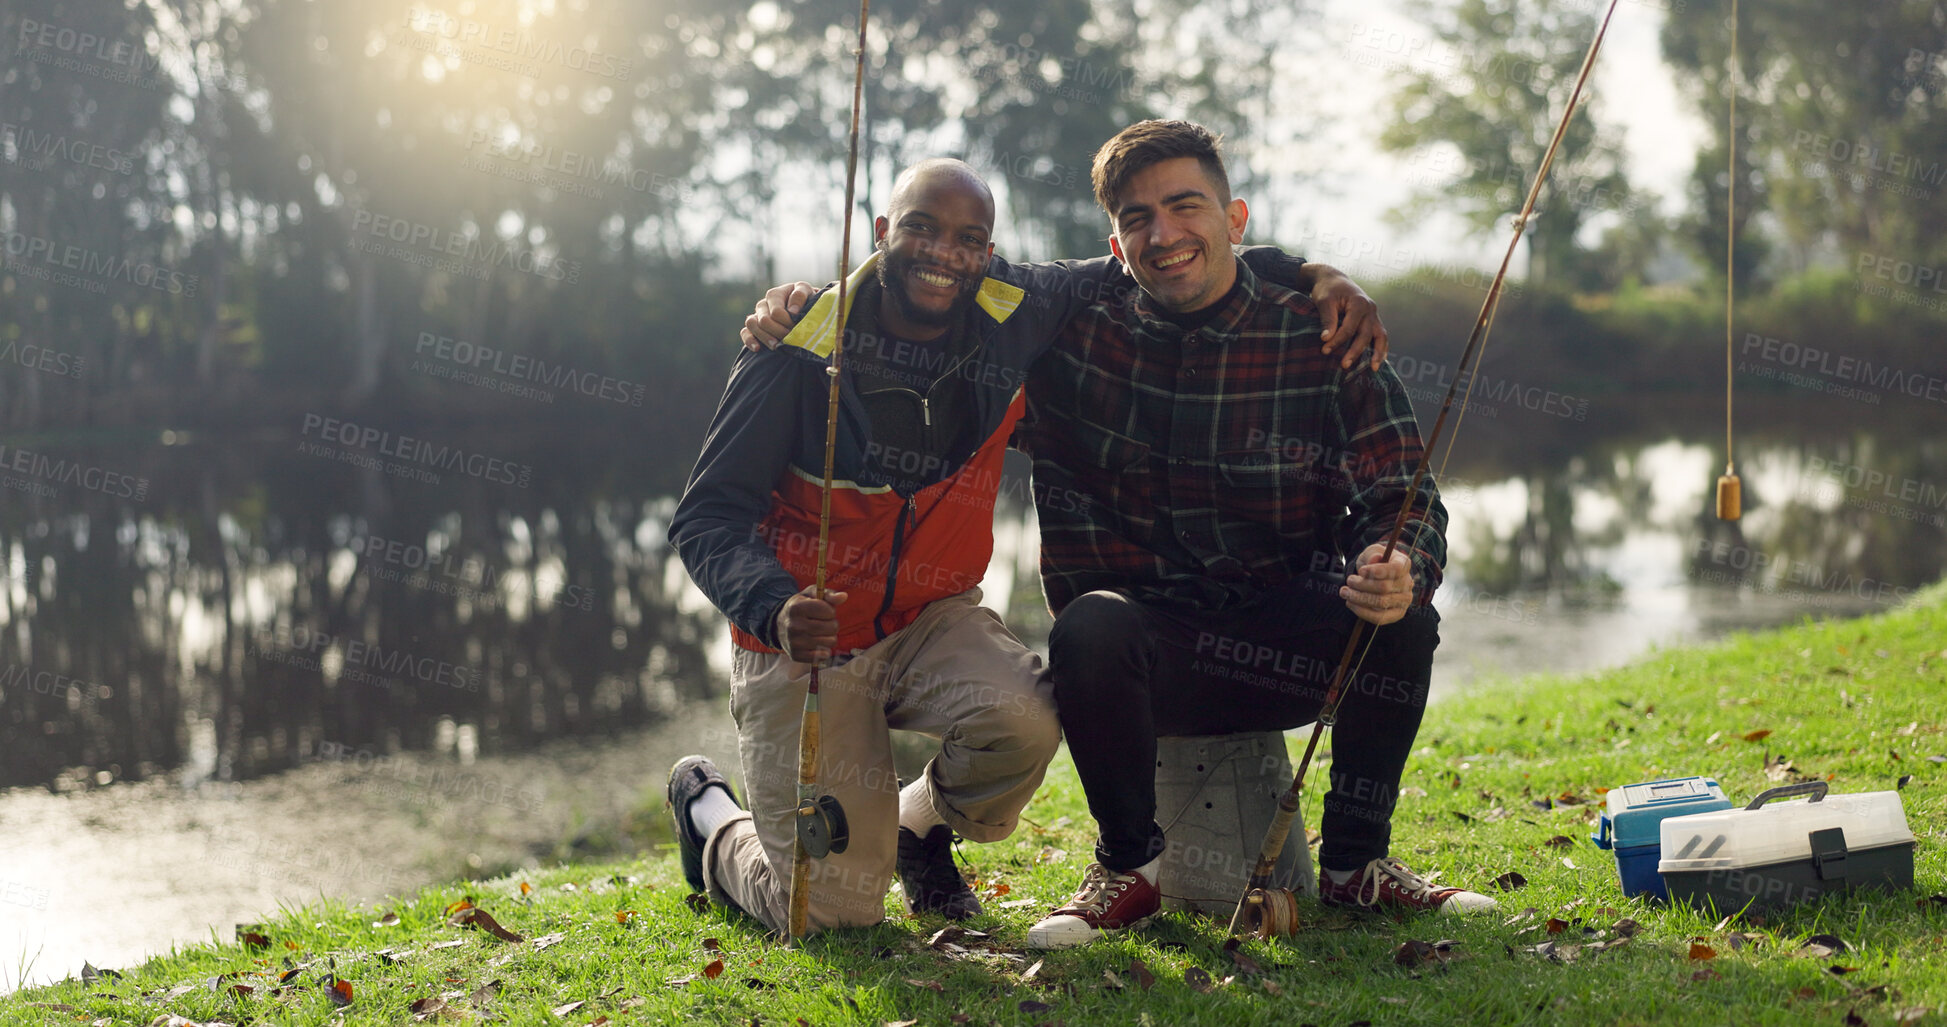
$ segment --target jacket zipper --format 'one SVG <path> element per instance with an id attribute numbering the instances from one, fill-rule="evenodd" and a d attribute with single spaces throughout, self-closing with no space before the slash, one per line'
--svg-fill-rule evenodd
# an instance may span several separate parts
<path id="1" fill-rule="evenodd" d="M 897 577 L 909 522 L 917 518 L 916 495 L 908 496 L 896 520 L 884 595 L 881 606 L 874 618 L 875 636 L 882 641 L 887 635 L 882 619 L 892 608 L 896 593 Z M 947 380 L 974 355 L 974 349 L 970 349 L 938 376 L 924 393 L 909 389 L 874 390 L 874 392 L 901 391 L 915 395 L 919 400 L 922 412 L 922 426 L 927 432 L 926 442 L 931 450 L 931 433 L 930 394 L 938 385 Z"/>
<path id="2" fill-rule="evenodd" d="M 881 606 L 874 619 L 875 636 L 882 641 L 888 633 L 883 624 L 883 619 L 892 607 L 896 590 L 897 578 L 909 519 L 916 518 L 916 495 L 908 496 L 896 520 L 885 590 Z"/>

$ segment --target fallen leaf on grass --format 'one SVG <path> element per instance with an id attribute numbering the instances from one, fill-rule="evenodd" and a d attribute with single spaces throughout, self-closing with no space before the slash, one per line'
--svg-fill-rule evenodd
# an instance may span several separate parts
<path id="1" fill-rule="evenodd" d="M 1011 890 L 1011 886 L 1004 882 L 997 882 L 990 886 L 984 893 L 988 898 L 998 898 L 1007 895 Z"/>
<path id="2" fill-rule="evenodd" d="M 913 1027 L 919 1023 L 919 1020 L 913 1019 L 914 1020 L 887 1021 L 884 1027 Z"/>
<path id="3" fill-rule="evenodd" d="M 524 898 L 528 896 L 532 893 L 533 889 L 530 883 L 522 881 L 519 886 L 520 895 Z"/>
<path id="4" fill-rule="evenodd" d="M 429 950 L 434 950 L 458 947 L 467 944 L 466 939 L 461 938 L 433 944 L 428 946 Z"/>
<path id="5" fill-rule="evenodd" d="M 1868 1027 L 1868 1022 L 1862 1018 L 1853 1010 L 1849 1009 L 1846 1014 L 1842 1022 L 1847 1027 Z"/>
<path id="6" fill-rule="evenodd" d="M 566 936 L 566 932 L 555 932 L 533 939 L 533 947 L 538 950 L 543 950 L 564 940 Z"/>
<path id="7" fill-rule="evenodd" d="M 269 938 L 260 933 L 243 929 L 239 927 L 237 931 L 237 940 L 247 947 L 255 949 L 268 948 L 271 943 Z M 84 973 L 84 981 L 89 979 Z"/>
<path id="8" fill-rule="evenodd" d="M 1121 977 L 1112 969 L 1105 968 L 1103 972 L 1103 976 L 1105 980 L 1104 986 L 1111 990 L 1118 991 L 1123 990 L 1125 985 Z"/>
<path id="9" fill-rule="evenodd" d="M 1231 937 L 1224 942 L 1223 950 L 1228 953 L 1233 962 L 1241 972 L 1250 975 L 1260 975 L 1264 972 L 1262 966 L 1254 959 L 1242 950 L 1241 940 L 1235 937 Z"/>
<path id="10" fill-rule="evenodd" d="M 1915 901 L 1917 907 L 1924 908 L 1929 904 L 1940 906 L 1947 906 L 1947 895 L 1937 894 L 1924 899 Z"/>
<path id="11" fill-rule="evenodd" d="M 1207 972 L 1198 967 L 1193 966 L 1186 969 L 1185 974 L 1185 983 L 1193 990 L 1204 995 L 1210 993 L 1214 987 L 1212 979 Z"/>
<path id="12" fill-rule="evenodd" d="M 1573 945 L 1559 945 L 1554 942 L 1544 942 L 1525 950 L 1555 962 L 1566 963 L 1573 963 L 1580 952 L 1580 947 Z"/>
<path id="13" fill-rule="evenodd" d="M 1690 975 L 1690 979 L 1694 982 L 1698 982 L 1721 979 L 1721 974 L 1713 968 L 1707 967 L 1696 971 Z"/>
<path id="14" fill-rule="evenodd" d="M 395 912 L 390 912 L 371 924 L 375 927 L 393 926 L 400 923 L 400 916 Z"/>
<path id="15" fill-rule="evenodd" d="M 1741 736 L 1743 741 L 1750 742 L 1755 742 L 1763 740 L 1773 733 L 1771 729 L 1760 729 L 1746 733 Z"/>
<path id="16" fill-rule="evenodd" d="M 1823 959 L 1849 950 L 1847 943 L 1836 935 L 1826 934 L 1816 934 L 1808 937 L 1794 955 L 1800 958 Z"/>
<path id="17" fill-rule="evenodd" d="M 555 1007 L 550 1010 L 551 1014 L 559 1018 L 564 1018 L 585 1004 L 585 1000 L 579 1000 Z"/>
<path id="18" fill-rule="evenodd" d="M 1132 958 L 1128 971 L 1131 978 L 1135 980 L 1140 988 L 1145 991 L 1149 990 L 1155 982 L 1155 978 L 1144 962 L 1138 958 Z"/>
<path id="19" fill-rule="evenodd" d="M 470 895 L 465 895 L 460 899 L 448 905 L 445 911 L 448 916 L 452 915 L 474 907 L 473 897 Z"/>
<path id="20" fill-rule="evenodd" d="M 1045 960 L 1036 960 L 1022 975 L 1022 981 L 1026 982 L 1034 979 L 1044 964 Z"/>
<path id="21" fill-rule="evenodd" d="M 932 991 L 944 995 L 944 987 L 939 981 L 907 978 L 904 982 L 912 986 Z"/>
<path id="22" fill-rule="evenodd" d="M 1893 1010 L 1893 1022 L 1900 1027 L 1919 1023 L 1932 1011 L 1930 1007 L 1922 1006 L 1915 1006 Z"/>
<path id="23" fill-rule="evenodd" d="M 1635 936 L 1641 930 L 1641 925 L 1632 918 L 1623 918 L 1618 920 L 1611 925 L 1611 930 L 1615 932 L 1618 937 L 1627 939 Z"/>
<path id="24" fill-rule="evenodd" d="M 425 997 L 416 1000 L 409 1005 L 408 1010 L 417 1020 L 424 1020 L 436 1018 L 439 1013 L 447 1008 L 446 1002 L 442 998 L 432 997 Z"/>
<path id="25" fill-rule="evenodd" d="M 1856 972 L 1861 968 L 1857 967 L 1842 966 L 1837 964 L 1826 966 L 1826 972 L 1830 973 L 1836 976 L 1843 976 Z"/>
<path id="26" fill-rule="evenodd" d="M 1763 771 L 1767 779 L 1776 782 L 1784 782 L 1796 776 L 1803 776 L 1796 766 L 1782 754 L 1774 758 L 1767 752 L 1763 764 Z"/>
<path id="27" fill-rule="evenodd" d="M 329 977 L 328 982 L 327 997 L 337 1006 L 349 1006 L 354 1000 L 354 989 L 351 981 Z"/>
<path id="28" fill-rule="evenodd" d="M 1896 786 L 1896 790 L 1902 790 L 1913 780 L 1913 775 L 1909 774 L 1904 774 L 1897 779 Z"/>
<path id="29" fill-rule="evenodd" d="M 1018 908 L 1035 905 L 1039 902 L 1033 898 L 1022 898 L 999 903 L 997 907 L 1001 909 Z"/>
<path id="30" fill-rule="evenodd" d="M 684 897 L 684 903 L 693 913 L 700 914 L 708 912 L 711 906 L 709 898 L 704 893 L 690 893 Z"/>
<path id="31" fill-rule="evenodd" d="M 1751 932 L 1732 932 L 1725 936 L 1728 943 L 1733 951 L 1740 951 L 1747 946 L 1755 946 L 1762 943 L 1766 940 L 1764 935 Z"/>
<path id="32" fill-rule="evenodd" d="M 1714 959 L 1717 954 L 1714 948 L 1702 942 L 1693 941 L 1689 949 L 1688 959 L 1697 960 L 1707 960 Z"/>
<path id="33" fill-rule="evenodd" d="M 1429 962 L 1435 962 L 1438 958 L 1432 945 L 1427 942 L 1415 939 L 1402 943 L 1395 951 L 1393 961 L 1396 965 L 1409 968 L 1419 966 Z"/>
<path id="34" fill-rule="evenodd" d="M 494 979 L 473 990 L 468 996 L 468 1004 L 477 1010 L 483 1008 L 489 1003 L 496 998 L 502 986 L 502 982 L 498 979 Z"/>
<path id="35" fill-rule="evenodd" d="M 615 911 L 615 922 L 625 927 L 636 918 L 636 911 L 632 909 L 619 909 Z"/>
<path id="36" fill-rule="evenodd" d="M 703 976 L 707 979 L 714 979 L 722 974 L 724 970 L 724 964 L 722 959 L 716 959 L 705 966 L 702 972 Z"/>
<path id="37" fill-rule="evenodd" d="M 956 1024 L 963 1024 L 970 1023 L 972 1019 L 971 1015 L 966 1013 L 955 1013 L 949 1017 L 949 1022 Z"/>
<path id="38" fill-rule="evenodd" d="M 1550 847 L 1559 848 L 1569 848 L 1574 846 L 1574 840 L 1568 836 L 1559 834 L 1549 838 L 1544 844 Z"/>
<path id="39" fill-rule="evenodd" d="M 522 935 L 508 930 L 502 926 L 485 910 L 469 905 L 455 914 L 448 920 L 452 925 L 478 927 L 505 941 L 518 943 L 524 940 Z"/>
<path id="40" fill-rule="evenodd" d="M 1024 1000 L 1019 1002 L 1017 1008 L 1024 1013 L 1043 1013 L 1051 1011 L 1054 1007 L 1048 1004 L 1035 1000 Z"/>
<path id="41" fill-rule="evenodd" d="M 1552 936 L 1562 933 L 1572 925 L 1567 921 L 1557 918 L 1551 918 L 1547 920 L 1545 925 L 1547 933 Z"/>
<path id="42" fill-rule="evenodd" d="M 1526 886 L 1528 882 L 1524 875 L 1517 871 L 1510 871 L 1494 879 L 1493 884 L 1502 891 L 1513 891 Z"/>

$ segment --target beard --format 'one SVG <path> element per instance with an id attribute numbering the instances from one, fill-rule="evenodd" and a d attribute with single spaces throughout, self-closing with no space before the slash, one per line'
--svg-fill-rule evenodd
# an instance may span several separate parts
<path id="1" fill-rule="evenodd" d="M 974 299 L 975 283 L 962 283 L 958 294 L 945 310 L 936 310 L 918 305 L 907 291 L 905 277 L 918 261 L 884 252 L 877 266 L 877 277 L 880 285 L 892 299 L 901 316 L 917 324 L 933 327 L 948 327 L 963 318 Z"/>

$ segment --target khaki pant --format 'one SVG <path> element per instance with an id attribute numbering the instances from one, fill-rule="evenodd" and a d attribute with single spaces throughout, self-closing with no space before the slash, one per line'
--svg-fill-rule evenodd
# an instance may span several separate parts
<path id="1" fill-rule="evenodd" d="M 872 925 L 882 920 L 895 862 L 899 797 L 889 731 L 901 729 L 939 737 L 943 749 L 927 766 L 923 780 L 936 810 L 954 831 L 973 841 L 995 841 L 1010 835 L 1055 752 L 1061 736 L 1039 656 L 1015 640 L 992 611 L 979 606 L 977 589 L 930 604 L 912 624 L 820 675 L 821 755 L 818 789 L 837 797 L 849 818 L 848 850 L 811 862 L 809 928 Z M 737 649 L 733 656 L 730 710 L 737 723 L 748 813 L 729 821 L 706 841 L 702 861 L 708 894 L 719 903 L 733 903 L 781 934 L 786 930 L 794 835 L 800 725 L 810 666 L 781 656 Z"/>

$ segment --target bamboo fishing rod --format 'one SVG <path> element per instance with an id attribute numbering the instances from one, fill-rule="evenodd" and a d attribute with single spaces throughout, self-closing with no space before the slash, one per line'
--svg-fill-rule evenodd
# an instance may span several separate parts
<path id="1" fill-rule="evenodd" d="M 1509 244 L 1478 315 L 1460 361 L 1461 372 L 1448 386 L 1434 428 L 1423 446 L 1420 458 L 1386 540 L 1381 562 L 1391 561 L 1429 468 L 1431 457 L 1444 431 L 1460 383 L 1464 378 L 1471 385 L 1515 250 L 1531 218 L 1540 191 L 1572 119 L 1619 0 L 1612 0 L 1587 52 L 1564 111 L 1518 215 L 1514 219 Z M 1295 771 L 1291 786 L 1282 794 L 1253 869 L 1230 923 L 1230 934 L 1240 934 L 1250 916 L 1252 892 L 1260 892 L 1268 886 L 1289 834 L 1290 826 L 1300 806 L 1305 778 L 1324 730 L 1334 723 L 1348 673 L 1356 674 L 1355 659 L 1371 625 L 1362 618 L 1356 620 L 1327 691 L 1304 754 Z"/>
<path id="2" fill-rule="evenodd" d="M 811 860 L 845 850 L 844 814 L 833 797 L 818 795 L 819 736 L 818 691 L 818 664 L 813 663 L 804 698 L 804 719 L 798 727 L 798 800 L 791 846 L 791 904 L 785 944 L 794 946 L 805 934 L 811 914 Z M 838 361 L 845 348 L 846 281 L 852 275 L 852 197 L 859 170 L 859 110 L 865 95 L 865 20 L 873 0 L 859 0 L 859 39 L 852 81 L 852 139 L 845 160 L 845 224 L 838 245 L 838 313 L 832 327 L 832 358 L 824 373 L 832 381 L 825 400 L 825 478 L 818 508 L 818 565 L 812 581 L 812 595 L 825 599 L 825 572 L 832 527 L 832 460 L 838 444 Z"/>

